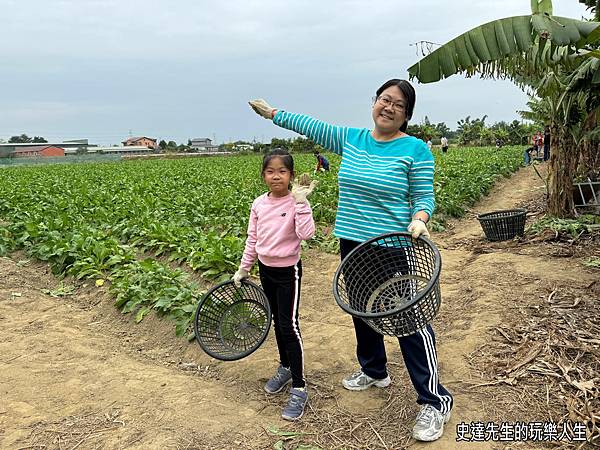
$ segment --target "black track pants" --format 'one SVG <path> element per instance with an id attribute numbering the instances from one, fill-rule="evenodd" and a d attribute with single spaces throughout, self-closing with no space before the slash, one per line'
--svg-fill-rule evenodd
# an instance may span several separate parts
<path id="1" fill-rule="evenodd" d="M 445 414 L 451 410 L 453 402 L 452 395 L 439 383 L 437 356 L 434 331 L 429 324 L 416 333 L 408 336 L 398 338 L 404 361 L 411 380 L 418 396 L 417 404 L 430 404 Z M 373 378 L 382 379 L 387 376 L 387 360 L 383 336 L 368 325 L 362 319 L 353 318 L 354 325 L 357 342 L 357 357 L 363 373 Z M 343 260 L 350 251 L 361 243 L 340 238 L 341 259 Z"/>
<path id="2" fill-rule="evenodd" d="M 303 345 L 299 325 L 298 314 L 302 271 L 301 260 L 293 266 L 285 267 L 272 267 L 264 265 L 259 260 L 259 268 L 261 284 L 270 304 L 281 365 L 290 368 L 292 375 L 292 387 L 297 388 L 305 386 Z"/>

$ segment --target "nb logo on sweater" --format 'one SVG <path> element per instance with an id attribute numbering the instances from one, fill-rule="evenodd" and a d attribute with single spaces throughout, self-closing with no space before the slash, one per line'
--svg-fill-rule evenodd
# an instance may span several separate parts
<path id="1" fill-rule="evenodd" d="M 285 217 L 286 216 L 286 212 L 285 212 L 281 214 L 281 217 Z"/>

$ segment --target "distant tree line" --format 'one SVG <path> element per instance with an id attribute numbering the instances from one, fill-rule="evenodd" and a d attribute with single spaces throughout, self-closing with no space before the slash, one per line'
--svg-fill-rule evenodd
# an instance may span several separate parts
<path id="1" fill-rule="evenodd" d="M 190 151 L 191 143 L 189 139 L 187 144 L 177 144 L 175 141 L 169 140 L 170 141 L 160 140 L 158 146 L 161 152 L 172 153 L 182 153 Z"/>
<path id="2" fill-rule="evenodd" d="M 431 139 L 434 144 L 439 145 L 441 136 L 445 136 L 451 144 L 466 146 L 492 146 L 496 144 L 497 138 L 501 140 L 503 145 L 529 145 L 530 138 L 537 131 L 543 131 L 543 124 L 539 123 L 523 122 L 515 119 L 511 122 L 501 121 L 490 125 L 486 124 L 487 114 L 482 117 L 473 119 L 469 116 L 458 121 L 456 130 L 452 130 L 443 122 L 432 124 L 427 116 L 420 124 L 412 124 L 408 126 L 407 133 L 425 141 Z M 262 153 L 277 147 L 283 147 L 295 153 L 302 152 L 313 152 L 317 150 L 321 151 L 322 147 L 311 140 L 303 137 L 286 139 L 272 138 L 271 143 L 262 143 L 239 141 L 220 145 L 223 150 L 234 151 L 240 145 L 253 145 L 253 152 Z"/>
<path id="3" fill-rule="evenodd" d="M 276 138 L 272 138 L 270 143 L 250 142 L 240 140 L 230 143 L 225 143 L 220 146 L 222 150 L 229 151 L 236 151 L 239 147 L 252 146 L 252 153 L 264 153 L 275 148 L 284 148 L 294 153 L 311 153 L 316 150 L 323 151 L 322 147 L 311 140 L 303 137 L 297 137 L 288 139 Z"/>
<path id="4" fill-rule="evenodd" d="M 497 139 L 501 140 L 504 145 L 528 145 L 531 136 L 538 130 L 543 130 L 543 124 L 534 123 L 515 120 L 511 122 L 499 121 L 490 126 L 486 124 L 487 114 L 482 117 L 473 119 L 469 116 L 458 121 L 456 130 L 451 130 L 444 122 L 432 123 L 427 116 L 418 124 L 410 124 L 407 129 L 407 133 L 425 141 L 431 139 L 434 144 L 438 145 L 442 136 L 446 136 L 451 144 L 470 146 L 486 146 L 495 145 Z M 272 138 L 270 143 L 250 142 L 239 140 L 234 142 L 221 144 L 218 148 L 222 151 L 238 151 L 239 147 L 251 146 L 254 153 L 263 153 L 273 148 L 281 147 L 289 150 L 294 153 L 311 153 L 317 150 L 322 151 L 322 147 L 311 140 L 303 137 L 287 138 Z M 179 144 L 172 140 L 160 140 L 157 151 L 171 153 L 191 152 L 191 141 Z M 18 136 L 13 136 L 9 139 L 8 143 L 44 143 L 49 141 L 40 136 L 30 137 L 25 134 Z"/>
<path id="5" fill-rule="evenodd" d="M 8 143 L 45 143 L 49 142 L 44 138 L 39 136 L 36 136 L 32 138 L 26 135 L 26 134 L 22 134 L 19 136 L 13 136 L 9 139 Z"/>
<path id="6" fill-rule="evenodd" d="M 543 130 L 543 124 L 526 123 L 516 120 L 511 122 L 499 121 L 490 126 L 486 124 L 487 114 L 482 117 L 473 119 L 469 116 L 458 121 L 456 130 L 450 130 L 444 122 L 433 124 L 427 117 L 419 124 L 412 124 L 408 126 L 407 133 L 424 140 L 431 139 L 434 144 L 439 144 L 439 139 L 443 136 L 447 137 L 450 143 L 467 146 L 487 146 L 494 145 L 497 139 L 501 140 L 504 145 L 527 145 L 532 135 L 539 130 Z"/>

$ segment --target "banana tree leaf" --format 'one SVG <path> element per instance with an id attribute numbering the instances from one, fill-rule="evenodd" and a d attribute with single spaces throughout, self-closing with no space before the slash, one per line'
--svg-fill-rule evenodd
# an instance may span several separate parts
<path id="1" fill-rule="evenodd" d="M 558 46 L 575 45 L 581 40 L 586 38 L 597 28 L 599 24 L 595 22 L 588 22 L 557 16 L 548 16 L 541 14 L 532 15 L 532 24 L 536 33 L 540 36 L 545 38 L 551 41 Z"/>
<path id="2" fill-rule="evenodd" d="M 600 50 L 594 50 L 587 52 L 581 56 L 585 58 L 600 58 Z"/>
<path id="3" fill-rule="evenodd" d="M 531 6 L 532 14 L 543 13 L 550 15 L 552 15 L 552 1 L 550 0 L 531 0 Z"/>
<path id="4" fill-rule="evenodd" d="M 512 36 L 513 32 L 510 20 L 506 24 L 506 31 L 502 22 L 493 22 L 498 45 L 501 54 L 510 54 L 514 51 L 516 51 L 516 45 Z M 507 35 L 512 37 L 509 39 Z"/>
<path id="5" fill-rule="evenodd" d="M 588 34 L 587 38 L 585 43 L 593 44 L 600 40 L 600 27 L 596 27 L 592 32 Z M 576 24 L 576 27 L 577 25 L 579 30 L 579 24 Z"/>
<path id="6" fill-rule="evenodd" d="M 469 47 L 466 40 L 462 34 L 458 39 L 454 46 L 456 53 L 459 65 L 463 67 L 468 67 L 472 61 L 476 59 L 476 55 L 473 49 Z"/>
<path id="7" fill-rule="evenodd" d="M 500 51 L 500 45 L 499 40 L 506 36 L 503 33 L 503 28 L 499 27 L 502 31 L 502 35 L 498 36 L 494 22 L 490 22 L 482 26 L 483 36 L 485 40 L 485 46 L 488 50 L 490 56 L 489 60 L 495 60 L 502 56 L 506 54 Z"/>
<path id="8" fill-rule="evenodd" d="M 466 36 L 469 40 L 478 57 L 482 61 L 489 61 L 492 57 L 487 47 L 484 35 L 483 25 L 472 30 L 472 33 L 470 33 Z"/>
<path id="9" fill-rule="evenodd" d="M 474 49 L 470 38 L 467 34 L 464 34 L 458 38 L 456 44 L 455 42 L 455 47 L 460 47 L 460 38 L 462 37 L 466 46 L 466 49 L 470 58 L 470 61 L 462 67 L 467 67 L 477 64 L 482 61 L 478 58 L 477 54 Z M 472 63 L 475 62 L 475 64 Z"/>
<path id="10" fill-rule="evenodd" d="M 595 72 L 594 73 L 591 83 L 594 84 L 600 84 L 600 68 L 597 68 Z"/>
<path id="11" fill-rule="evenodd" d="M 456 72 L 457 68 L 455 62 L 455 57 L 458 61 L 458 57 L 456 55 L 455 48 L 451 46 L 446 46 L 448 47 L 443 48 L 439 56 L 439 61 L 441 69 L 444 73 L 447 72 Z"/>
<path id="12" fill-rule="evenodd" d="M 533 39 L 531 23 L 531 16 L 517 16 L 512 18 L 511 24 L 513 28 L 514 33 L 514 37 L 517 45 L 517 51 L 523 52 L 530 48 L 534 41 Z"/>
<path id="13" fill-rule="evenodd" d="M 589 83 L 596 84 L 600 81 L 600 60 L 597 57 L 584 60 L 570 75 L 568 81 L 567 90 L 572 91 L 578 90 L 585 86 L 589 87 Z"/>
<path id="14" fill-rule="evenodd" d="M 420 61 L 408 69 L 410 76 L 418 78 L 422 83 L 437 81 L 442 78 L 452 75 L 458 72 L 468 71 L 474 67 L 512 54 L 519 51 L 526 51 L 533 43 L 531 20 L 530 16 L 515 16 L 487 23 L 466 32 L 429 54 Z"/>
<path id="15" fill-rule="evenodd" d="M 582 37 L 577 27 L 575 26 L 574 21 L 562 18 L 559 22 L 552 22 L 553 32 L 553 37 L 552 41 L 558 45 L 567 45 L 577 43 Z"/>
<path id="16" fill-rule="evenodd" d="M 583 21 L 545 14 L 526 16 L 516 16 L 489 22 L 466 32 L 433 51 L 408 69 L 410 78 L 416 78 L 423 83 L 435 82 L 457 73 L 465 73 L 469 75 L 479 73 L 483 76 L 491 76 L 502 74 L 509 59 L 515 57 L 522 61 L 514 60 L 511 64 L 515 66 L 531 65 L 533 71 L 541 71 L 546 66 L 561 63 L 567 56 L 586 43 L 591 33 L 600 28 L 600 23 Z M 541 9 L 548 9 L 545 1 L 531 0 Z M 531 52 L 534 42 L 538 42 L 539 48 Z"/>

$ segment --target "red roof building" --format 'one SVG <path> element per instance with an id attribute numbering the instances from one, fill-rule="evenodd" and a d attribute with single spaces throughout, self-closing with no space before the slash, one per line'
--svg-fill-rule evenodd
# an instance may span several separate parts
<path id="1" fill-rule="evenodd" d="M 142 136 L 143 137 L 133 137 L 126 140 L 122 142 L 124 146 L 143 146 L 149 148 L 155 149 L 157 146 L 157 140 L 150 138 Z"/>
<path id="2" fill-rule="evenodd" d="M 56 157 L 65 156 L 64 148 L 59 147 L 49 145 L 51 146 L 40 146 L 20 147 L 13 151 L 12 154 L 15 158 L 22 157 Z"/>

